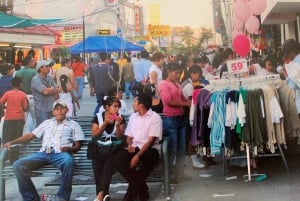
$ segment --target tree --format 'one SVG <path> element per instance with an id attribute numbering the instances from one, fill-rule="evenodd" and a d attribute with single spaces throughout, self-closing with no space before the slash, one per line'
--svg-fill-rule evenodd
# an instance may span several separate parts
<path id="1" fill-rule="evenodd" d="M 212 30 L 204 27 L 201 27 L 200 30 L 200 37 L 198 43 L 199 48 L 201 48 L 206 42 L 206 46 L 208 46 L 208 44 L 209 40 L 213 38 L 214 36 L 214 34 Z"/>

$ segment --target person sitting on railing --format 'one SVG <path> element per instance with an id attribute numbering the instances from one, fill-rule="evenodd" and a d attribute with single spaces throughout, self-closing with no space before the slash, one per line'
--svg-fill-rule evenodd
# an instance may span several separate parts
<path id="1" fill-rule="evenodd" d="M 159 142 L 162 138 L 162 120 L 160 115 L 150 109 L 152 103 L 152 99 L 150 95 L 142 93 L 137 95 L 134 100 L 133 107 L 135 112 L 130 117 L 125 133 L 127 137 L 126 140 L 128 147 L 117 153 L 114 157 L 114 166 L 129 183 L 128 189 L 123 201 L 133 201 L 139 196 L 139 201 L 145 201 L 149 200 L 149 194 L 147 185 L 145 181 L 148 176 L 153 170 L 159 159 L 159 151 L 161 146 Z"/>
<path id="2" fill-rule="evenodd" d="M 30 177 L 31 172 L 47 165 L 52 165 L 60 169 L 62 173 L 60 187 L 56 195 L 56 200 L 65 201 L 70 200 L 72 189 L 72 182 L 74 165 L 73 153 L 75 153 L 81 148 L 81 143 L 84 139 L 84 134 L 80 126 L 77 122 L 66 118 L 66 115 L 68 111 L 67 103 L 59 99 L 53 103 L 53 114 L 55 118 L 48 119 L 43 122 L 35 129 L 30 133 L 24 135 L 3 145 L 5 147 L 9 150 L 13 144 L 25 143 L 35 138 L 43 139 L 42 146 L 39 152 L 26 156 L 14 162 L 13 167 L 18 182 L 19 190 L 24 200 L 40 200 L 39 195 Z"/>
<path id="3" fill-rule="evenodd" d="M 117 97 L 113 96 L 105 96 L 102 102 L 104 107 L 104 111 L 101 111 L 95 115 L 92 125 L 92 137 L 98 137 L 99 139 L 98 144 L 105 144 L 109 143 L 109 151 L 105 154 L 97 154 L 96 158 L 91 158 L 93 167 L 94 175 L 96 186 L 96 193 L 97 195 L 94 201 L 110 201 L 109 188 L 110 184 L 114 170 L 113 165 L 113 158 L 114 154 L 118 153 L 122 148 L 122 144 L 118 145 L 112 145 L 113 141 L 121 141 L 124 133 L 125 127 L 125 121 L 123 116 L 119 114 L 119 110 L 121 106 L 121 102 Z"/>

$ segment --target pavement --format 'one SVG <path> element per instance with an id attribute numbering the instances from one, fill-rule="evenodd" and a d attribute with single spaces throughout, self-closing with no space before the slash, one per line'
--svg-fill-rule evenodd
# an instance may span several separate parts
<path id="1" fill-rule="evenodd" d="M 200 169 L 196 169 L 192 168 L 192 163 L 190 157 L 186 157 L 185 173 L 192 178 L 191 180 L 171 185 L 171 195 L 167 199 L 164 197 L 162 183 L 158 182 L 153 182 L 149 183 L 150 201 L 161 201 L 165 200 L 180 201 L 252 201 L 256 200 L 263 201 L 300 201 L 300 164 L 299 160 L 300 150 L 300 145 L 297 145 L 297 140 L 289 140 L 287 144 L 288 149 L 284 151 L 290 171 L 288 173 L 285 169 L 281 157 L 272 157 L 260 158 L 258 161 L 258 167 L 255 173 L 264 175 L 257 182 L 253 172 L 250 182 L 245 176 L 247 173 L 247 168 L 228 166 L 224 176 L 221 175 L 222 165 L 222 160 L 220 156 L 216 156 L 217 165 Z M 74 185 L 72 194 L 71 201 L 85 201 L 83 200 L 93 201 L 95 197 L 95 185 Z M 81 104 L 81 109 L 77 111 L 77 116 L 83 116 L 92 115 L 96 104 L 96 97 L 89 97 L 89 88 L 86 86 Z M 55 178 L 35 177 L 33 181 L 40 195 L 54 195 L 59 188 L 56 186 L 45 186 L 46 183 L 53 180 Z M 20 194 L 18 192 L 18 186 L 15 178 L 11 178 L 6 181 L 6 201 L 22 201 Z M 121 183 L 111 185 L 110 190 L 112 201 L 120 201 L 124 197 L 127 188 L 127 184 Z M 127 102 L 127 107 L 131 109 L 132 99 L 123 99 Z"/>

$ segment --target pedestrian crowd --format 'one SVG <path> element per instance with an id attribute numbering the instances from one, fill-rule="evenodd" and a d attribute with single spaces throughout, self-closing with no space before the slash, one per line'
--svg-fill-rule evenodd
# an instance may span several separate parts
<path id="1" fill-rule="evenodd" d="M 167 56 L 160 52 L 150 54 L 145 50 L 133 56 L 121 52 L 118 59 L 107 53 L 100 53 L 97 58 L 93 58 L 87 66 L 77 56 L 73 60 L 64 58 L 59 66 L 60 61 L 54 63 L 48 60 L 35 61 L 31 54 L 24 58 L 22 67 L 14 73 L 14 67 L 9 64 L 0 64 L 1 75 L 0 82 L 0 116 L 4 117 L 2 141 L 4 147 L 11 150 L 10 159 L 18 180 L 19 190 L 25 200 L 40 200 L 28 173 L 47 164 L 53 164 L 62 171 L 62 181 L 56 196 L 58 200 L 70 200 L 72 189 L 72 170 L 75 164 L 71 154 L 78 151 L 84 138 L 84 134 L 78 123 L 68 118 L 76 115 L 76 110 L 80 108 L 80 102 L 83 98 L 84 78 L 88 74 L 90 95 L 96 97 L 97 107 L 93 109 L 93 119 L 91 123 L 92 136 L 104 151 L 111 146 L 116 148 L 111 149 L 104 155 L 92 154 L 88 156 L 92 161 L 96 187 L 96 196 L 95 201 L 110 201 L 109 186 L 115 168 L 127 180 L 129 185 L 123 201 L 132 201 L 138 198 L 142 201 L 150 200 L 146 179 L 153 170 L 159 159 L 159 153 L 162 139 L 167 137 L 168 141 L 169 170 L 171 182 L 176 183 L 192 179 L 184 171 L 186 155 L 190 155 L 193 168 L 200 168 L 217 165 L 213 158 L 205 156 L 200 156 L 198 147 L 193 146 L 190 142 L 193 120 L 190 116 L 190 109 L 193 105 L 192 101 L 195 90 L 207 86 L 211 80 L 229 78 L 227 61 L 237 57 L 231 48 L 220 48 L 198 55 L 185 55 Z M 287 80 L 289 86 L 296 91 L 296 103 L 299 114 L 300 95 L 297 75 L 293 75 L 285 69 L 285 64 L 291 63 L 300 64 L 299 43 L 293 40 L 287 40 L 279 53 L 264 53 L 264 58 L 256 51 L 251 52 L 248 72 L 243 74 L 243 77 L 275 74 L 280 73 L 281 78 Z M 27 142 L 37 137 L 43 140 L 40 152 L 18 160 L 18 150 L 10 147 L 14 144 Z M 129 109 L 122 97 L 124 89 L 126 99 L 134 98 L 132 107 L 133 111 L 126 126 L 124 115 L 129 115 Z"/>

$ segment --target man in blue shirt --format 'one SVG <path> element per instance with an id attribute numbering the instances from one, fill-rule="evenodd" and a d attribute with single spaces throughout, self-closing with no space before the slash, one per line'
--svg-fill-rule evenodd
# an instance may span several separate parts
<path id="1" fill-rule="evenodd" d="M 146 52 L 145 50 L 140 53 L 141 59 L 138 61 L 134 63 L 134 70 L 135 78 L 137 82 L 141 82 L 146 76 L 149 72 L 150 68 L 152 64 L 153 63 L 148 60 L 149 55 L 147 51 Z"/>

